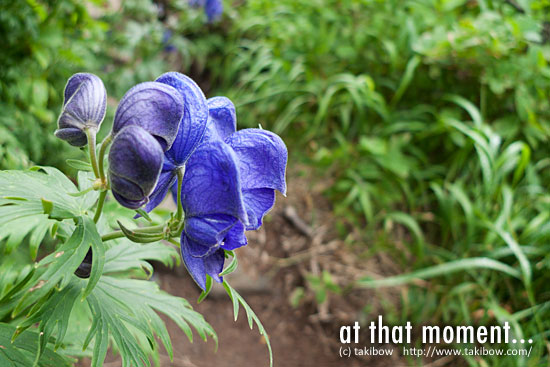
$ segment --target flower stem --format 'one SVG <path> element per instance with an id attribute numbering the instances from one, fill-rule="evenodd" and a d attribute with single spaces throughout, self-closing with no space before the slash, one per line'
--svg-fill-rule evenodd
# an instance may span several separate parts
<path id="1" fill-rule="evenodd" d="M 90 161 L 96 178 L 100 178 L 97 160 L 96 153 L 96 129 L 94 128 L 86 128 L 85 131 L 87 138 L 89 149 Z"/>
<path id="2" fill-rule="evenodd" d="M 124 233 L 121 231 L 116 231 L 109 233 L 102 236 L 101 238 L 103 242 L 104 242 L 115 239 L 125 237 Z"/>
<path id="3" fill-rule="evenodd" d="M 104 168 L 104 156 L 106 152 L 106 150 L 112 141 L 112 135 L 108 134 L 102 142 L 99 153 L 99 166 L 98 168 L 101 181 L 106 185 L 106 178 Z"/>
<path id="4" fill-rule="evenodd" d="M 183 216 L 183 211 L 181 193 L 182 189 L 183 179 L 185 171 L 185 166 L 184 166 L 177 168 L 177 184 L 178 182 L 177 191 L 177 205 L 176 220 L 180 222 Z"/>
<path id="5" fill-rule="evenodd" d="M 105 200 L 107 194 L 107 190 L 102 190 L 99 195 L 98 203 L 97 206 L 95 214 L 93 219 L 95 223 L 97 223 L 101 215 L 103 208 Z"/>

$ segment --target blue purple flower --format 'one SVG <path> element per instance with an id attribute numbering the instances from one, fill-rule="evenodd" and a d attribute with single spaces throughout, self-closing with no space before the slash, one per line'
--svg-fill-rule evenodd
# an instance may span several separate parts
<path id="1" fill-rule="evenodd" d="M 100 78 L 93 74 L 87 73 L 78 73 L 69 78 L 64 91 L 64 98 L 63 107 L 58 120 L 58 128 L 55 132 L 56 136 L 74 146 L 83 146 L 87 144 L 86 129 L 93 129 L 98 130 L 104 118 L 106 111 L 106 90 Z"/>
<path id="2" fill-rule="evenodd" d="M 176 138 L 177 133 L 183 113 L 184 106 L 184 102 L 181 96 L 175 89 L 168 85 L 157 82 L 145 82 L 137 85 L 130 89 L 124 96 L 120 102 L 115 114 L 112 132 L 115 135 L 126 126 L 132 125 L 136 125 L 141 127 L 155 137 L 162 147 L 164 151 L 169 150 Z"/>
<path id="3" fill-rule="evenodd" d="M 113 141 L 109 155 L 109 176 L 111 189 L 114 197 L 120 204 L 128 208 L 135 209 L 139 208 L 149 200 L 148 198 L 157 183 L 162 165 L 163 159 L 163 151 L 161 146 L 157 140 L 145 130 L 139 126 L 135 125 L 129 125 L 118 132 Z"/>
<path id="4" fill-rule="evenodd" d="M 208 118 L 208 108 L 206 104 L 206 99 L 202 91 L 196 83 L 188 77 L 180 73 L 174 72 L 164 74 L 157 78 L 157 82 L 173 87 L 181 96 L 184 102 L 184 110 L 183 117 L 172 147 L 166 152 L 161 174 L 160 173 L 159 183 L 151 195 L 150 200 L 144 210 L 148 212 L 160 204 L 176 180 L 176 171 L 185 164 L 193 152 L 199 144 L 204 134 Z"/>
<path id="5" fill-rule="evenodd" d="M 285 173 L 287 161 L 287 150 L 285 145 L 276 134 L 260 129 L 247 129 L 236 131 L 236 117 L 234 104 L 226 97 L 215 97 L 208 100 L 209 114 L 207 128 L 201 144 L 189 160 L 186 169 L 181 192 L 185 215 L 185 224 L 181 239 L 181 251 L 184 262 L 189 272 L 200 287 L 205 288 L 207 274 L 219 283 L 223 281 L 219 274 L 223 268 L 225 258 L 223 250 L 232 250 L 247 245 L 245 230 L 255 230 L 261 226 L 264 215 L 273 207 L 275 200 L 275 189 L 286 195 L 286 186 Z M 201 206 L 201 211 L 189 211 L 196 206 Z M 177 194 L 175 184 L 172 188 L 174 198 Z M 205 172 L 201 176 L 196 173 Z M 216 185 L 222 181 L 223 185 Z M 222 206 L 229 203 L 228 207 Z"/>
<path id="6" fill-rule="evenodd" d="M 163 152 L 170 149 L 176 140 L 181 121 L 184 113 L 184 102 L 180 93 L 169 85 L 157 82 L 146 82 L 137 85 L 129 90 L 122 99 L 115 114 L 112 133 L 115 137 L 109 155 L 111 188 L 114 196 L 121 205 L 129 208 L 136 209 L 149 202 L 153 190 L 157 185 L 163 165 L 164 157 Z"/>
<path id="7" fill-rule="evenodd" d="M 185 214 L 184 229 L 181 236 L 181 247 L 182 257 L 190 274 L 201 288 L 205 289 L 206 273 L 215 280 L 221 283 L 222 279 L 219 275 L 223 268 L 225 255 L 223 250 L 231 250 L 246 243 L 244 236 L 244 229 L 241 224 L 248 221 L 241 190 L 241 181 L 236 153 L 225 143 L 218 141 L 213 141 L 201 145 L 191 157 L 187 163 L 181 192 L 183 209 Z"/>

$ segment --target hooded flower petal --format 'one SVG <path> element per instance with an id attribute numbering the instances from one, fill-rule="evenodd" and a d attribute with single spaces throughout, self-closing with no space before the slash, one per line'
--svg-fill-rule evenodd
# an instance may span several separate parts
<path id="1" fill-rule="evenodd" d="M 243 189 L 243 199 L 247 212 L 249 223 L 246 227 L 246 230 L 255 230 L 261 228 L 263 216 L 273 207 L 275 200 L 275 192 L 273 189 L 265 188 L 261 188 L 257 189 Z"/>
<path id="2" fill-rule="evenodd" d="M 219 274 L 223 269 L 224 253 L 220 247 L 226 240 L 230 238 L 230 247 L 238 247 L 237 243 L 241 243 L 242 239 L 234 229 L 237 225 L 243 231 L 241 222 L 247 222 L 242 196 L 238 167 L 235 153 L 228 145 L 220 141 L 213 141 L 201 145 L 189 159 L 182 184 L 182 203 L 185 214 L 185 222 L 181 240 L 182 255 L 187 268 L 200 287 L 204 289 L 207 274 L 211 275 L 214 280 L 221 282 Z"/>
<path id="3" fill-rule="evenodd" d="M 186 218 L 202 216 L 213 214 L 222 214 L 234 216 L 242 221 L 247 222 L 241 191 L 241 184 L 237 162 L 237 157 L 231 148 L 223 142 L 216 141 L 203 144 L 196 150 L 187 163 L 182 186 L 182 203 Z"/>
<path id="4" fill-rule="evenodd" d="M 93 74 L 87 73 L 77 73 L 70 78 L 65 86 L 63 108 L 58 120 L 58 130 L 54 133 L 57 137 L 66 141 L 75 146 L 84 146 L 87 142 L 86 134 L 83 130 L 86 128 L 94 128 L 98 130 L 104 118 L 106 110 L 106 90 L 100 78 Z"/>
<path id="5" fill-rule="evenodd" d="M 236 131 L 236 113 L 234 104 L 226 97 L 220 97 L 209 98 L 207 102 L 209 115 L 207 127 L 203 141 L 220 140 L 224 140 Z"/>
<path id="6" fill-rule="evenodd" d="M 240 247 L 247 245 L 247 239 L 245 235 L 245 226 L 239 220 L 227 233 L 221 246 L 222 249 L 227 250 L 233 250 Z"/>
<path id="7" fill-rule="evenodd" d="M 113 127 L 113 134 L 118 134 L 124 127 L 134 125 L 139 126 L 155 137 L 158 141 L 164 151 L 171 147 L 176 137 L 183 114 L 183 99 L 177 90 L 166 84 L 155 82 L 145 82 L 137 85 L 130 89 L 121 100 L 116 111 Z"/>
<path id="8" fill-rule="evenodd" d="M 184 114 L 173 145 L 166 153 L 166 157 L 176 166 L 184 164 L 199 144 L 204 134 L 208 117 L 208 109 L 205 96 L 197 84 L 191 79 L 183 74 L 176 72 L 169 72 L 160 76 L 156 81 L 163 84 L 168 85 L 176 89 L 184 100 Z"/>
<path id="9" fill-rule="evenodd" d="M 130 125 L 118 132 L 114 139 L 109 154 L 109 176 L 111 184 L 111 189 L 114 196 L 121 205 L 132 209 L 136 209 L 140 207 L 148 201 L 148 197 L 157 183 L 162 168 L 163 158 L 163 152 L 161 147 L 157 140 L 145 130 L 138 126 Z"/>
<path id="10" fill-rule="evenodd" d="M 285 173 L 288 153 L 285 145 L 277 135 L 268 131 L 260 129 L 244 129 L 231 135 L 225 140 L 235 151 L 239 160 L 240 173 L 243 184 L 242 192 L 249 222 L 246 226 L 246 230 L 255 230 L 261 227 L 263 216 L 273 207 L 275 200 L 275 189 L 286 195 L 286 186 Z"/>
<path id="11" fill-rule="evenodd" d="M 224 252 L 222 249 L 218 249 L 208 256 L 202 257 L 195 257 L 191 255 L 189 249 L 190 249 L 189 240 L 183 231 L 181 239 L 181 252 L 184 263 L 190 274 L 197 284 L 204 290 L 206 287 L 206 274 L 210 275 L 217 282 L 222 283 L 223 279 L 218 275 L 222 272 L 225 258 Z"/>
<path id="12" fill-rule="evenodd" d="M 166 170 L 162 169 L 158 182 L 153 191 L 149 197 L 149 201 L 144 209 L 146 212 L 150 212 L 162 202 L 166 196 L 169 190 L 176 182 L 176 173 L 172 170 Z"/>
<path id="13" fill-rule="evenodd" d="M 197 243 L 197 245 L 193 246 L 190 251 L 191 255 L 197 257 L 202 257 L 212 252 L 212 250 L 218 247 L 224 239 L 226 235 L 238 221 L 238 219 L 229 215 L 208 215 L 206 216 L 192 217 L 185 220 L 185 225 L 184 230 L 189 238 Z"/>
<path id="14" fill-rule="evenodd" d="M 239 163 L 243 189 L 266 188 L 274 189 L 280 191 L 284 196 L 286 193 L 286 186 L 285 173 L 288 153 L 285 145 L 279 136 L 271 132 L 260 129 L 245 129 L 232 134 L 226 141 L 233 149 L 237 155 Z"/>

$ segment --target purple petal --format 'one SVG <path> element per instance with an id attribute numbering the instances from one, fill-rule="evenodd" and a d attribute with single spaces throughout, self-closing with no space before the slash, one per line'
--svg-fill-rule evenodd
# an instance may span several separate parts
<path id="1" fill-rule="evenodd" d="M 203 291 L 206 287 L 206 274 L 209 274 L 212 278 L 218 282 L 223 282 L 222 278 L 218 274 L 222 272 L 225 258 L 223 250 L 219 249 L 209 256 L 200 258 L 201 257 L 193 257 L 189 251 L 189 240 L 183 231 L 181 238 L 181 252 L 184 263 L 189 273 Z"/>
<path id="2" fill-rule="evenodd" d="M 247 245 L 247 239 L 245 235 L 245 228 L 242 222 L 238 221 L 229 231 L 226 235 L 223 243 L 221 248 L 225 250 L 233 250 L 240 247 Z"/>
<path id="3" fill-rule="evenodd" d="M 77 128 L 63 128 L 61 129 L 57 129 L 54 134 L 58 138 L 66 141 L 71 145 L 79 147 L 83 146 L 87 144 L 87 137 L 85 133 L 81 129 Z"/>
<path id="4" fill-rule="evenodd" d="M 233 227 L 238 220 L 234 217 L 229 215 L 210 215 L 206 216 L 194 217 L 187 218 L 186 216 L 184 230 L 191 241 L 192 240 L 197 243 L 192 245 L 190 252 L 192 256 L 201 257 L 210 253 L 221 244 L 229 230 Z"/>
<path id="5" fill-rule="evenodd" d="M 236 131 L 236 113 L 234 104 L 227 97 L 214 97 L 207 100 L 209 112 L 208 122 L 203 142 L 214 140 L 224 140 Z"/>
<path id="6" fill-rule="evenodd" d="M 114 198 L 123 206 L 130 209 L 137 209 L 147 203 L 148 199 L 147 197 L 146 197 L 141 200 L 130 200 L 121 195 L 114 191 L 112 191 Z"/>
<path id="7" fill-rule="evenodd" d="M 285 145 L 279 136 L 271 132 L 260 129 L 245 129 L 232 134 L 226 141 L 235 151 L 239 160 L 240 171 L 243 189 L 268 188 L 279 190 L 284 196 L 286 193 L 286 186 L 285 173 L 288 153 Z"/>
<path id="8" fill-rule="evenodd" d="M 222 142 L 216 141 L 200 145 L 187 163 L 182 188 L 182 202 L 186 217 L 194 217 L 215 214 L 219 215 L 224 214 L 234 216 L 242 221 L 247 222 L 241 191 L 241 187 L 236 155 L 228 145 Z"/>
<path id="9" fill-rule="evenodd" d="M 72 76 L 68 81 L 65 88 L 63 108 L 58 120 L 58 129 L 55 134 L 59 139 L 67 140 L 71 145 L 80 146 L 86 145 L 87 139 L 83 129 L 92 127 L 98 130 L 105 116 L 106 108 L 106 90 L 100 78 L 95 75 L 87 73 L 79 73 Z"/>
<path id="10" fill-rule="evenodd" d="M 120 131 L 115 137 L 109 153 L 109 175 L 111 184 L 111 188 L 118 201 L 123 205 L 134 209 L 147 202 L 147 198 L 155 187 L 162 169 L 163 157 L 162 149 L 157 140 L 146 131 L 138 126 L 128 126 Z"/>
<path id="11" fill-rule="evenodd" d="M 223 270 L 224 263 L 225 259 L 225 252 L 221 249 L 219 249 L 211 255 L 204 258 L 203 259 L 205 265 L 206 273 L 212 277 L 215 281 L 219 283 L 223 283 L 223 278 L 219 275 Z"/>
<path id="12" fill-rule="evenodd" d="M 171 149 L 166 152 L 166 156 L 176 165 L 183 165 L 199 144 L 204 134 L 208 117 L 208 109 L 205 96 L 197 84 L 191 79 L 183 74 L 175 72 L 169 72 L 160 76 L 156 81 L 173 87 L 179 92 L 184 101 L 184 111 L 183 118 L 177 133 L 175 141 Z"/>
<path id="13" fill-rule="evenodd" d="M 148 213 L 158 206 L 162 202 L 166 196 L 169 190 L 176 182 L 177 177 L 174 170 L 169 170 L 165 171 L 163 170 L 160 175 L 156 186 L 153 191 L 149 197 L 149 201 L 145 207 L 144 210 Z"/>
<path id="14" fill-rule="evenodd" d="M 165 151 L 171 147 L 175 140 L 183 113 L 183 100 L 180 94 L 173 88 L 165 84 L 154 82 L 145 82 L 137 85 L 130 89 L 121 100 L 116 111 L 113 127 L 113 133 L 118 134 L 124 127 L 134 125 L 140 126 L 157 139 Z"/>
<path id="15" fill-rule="evenodd" d="M 246 230 L 255 230 L 261 227 L 263 217 L 273 206 L 275 202 L 275 191 L 272 189 L 260 188 L 262 189 L 243 189 L 243 198 L 247 212 L 249 223 L 246 227 Z"/>
<path id="16" fill-rule="evenodd" d="M 103 83 L 101 79 L 95 75 L 90 73 L 76 73 L 67 82 L 64 93 L 64 111 L 69 111 L 73 118 L 83 123 L 93 124 L 99 127 L 104 118 L 106 111 L 106 104 L 107 94 Z"/>

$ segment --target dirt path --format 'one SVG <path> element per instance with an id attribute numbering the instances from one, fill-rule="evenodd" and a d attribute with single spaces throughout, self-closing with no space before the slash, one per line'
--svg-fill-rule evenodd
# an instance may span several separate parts
<path id="1" fill-rule="evenodd" d="M 306 173 L 298 172 L 291 175 L 287 198 L 278 197 L 276 205 L 260 230 L 248 233 L 249 245 L 236 251 L 240 262 L 238 270 L 227 278 L 230 283 L 243 296 L 259 317 L 268 333 L 272 344 L 275 366 L 287 367 L 330 367 L 391 366 L 406 365 L 398 356 L 397 348 L 394 357 L 374 357 L 362 359 L 342 359 L 338 356 L 339 344 L 339 327 L 345 323 L 350 324 L 363 317 L 361 311 L 366 305 L 377 312 L 381 309 L 373 294 L 368 291 L 354 291 L 339 295 L 329 293 L 325 302 L 318 304 L 306 280 L 310 276 L 319 276 L 324 271 L 329 272 L 336 284 L 345 285 L 351 280 L 365 275 L 382 276 L 394 271 L 391 261 L 384 258 L 360 259 L 334 232 L 334 220 L 329 202 L 319 194 L 323 188 L 313 183 Z M 241 307 L 238 321 L 234 323 L 232 303 L 221 286 L 217 285 L 207 299 L 200 304 L 195 304 L 200 291 L 180 265 L 179 269 L 157 269 L 156 280 L 166 292 L 186 298 L 196 310 L 202 313 L 218 334 L 220 348 L 214 353 L 214 341 L 204 342 L 195 334 L 195 343 L 190 343 L 184 333 L 171 321 L 167 320 L 174 351 L 174 359 L 172 363 L 164 351 L 161 360 L 161 366 L 188 367 L 231 367 L 235 366 L 256 367 L 269 366 L 268 354 L 264 339 L 259 334 L 256 327 L 250 331 L 244 311 Z M 300 301 L 293 308 L 290 301 L 298 287 L 304 290 Z M 109 356 L 105 367 L 121 366 L 118 357 Z"/>

